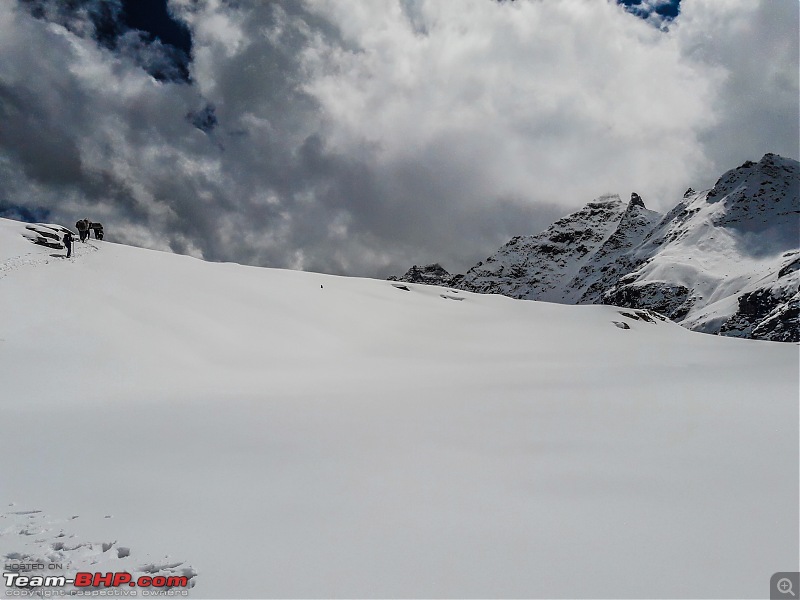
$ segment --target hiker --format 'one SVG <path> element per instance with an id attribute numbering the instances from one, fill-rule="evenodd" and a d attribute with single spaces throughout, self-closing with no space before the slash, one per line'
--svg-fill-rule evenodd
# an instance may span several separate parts
<path id="1" fill-rule="evenodd" d="M 66 232 L 63 237 L 63 242 L 65 246 L 67 251 L 66 258 L 70 258 L 71 256 L 73 237 L 71 232 Z"/>
<path id="2" fill-rule="evenodd" d="M 95 239 L 100 240 L 102 240 L 104 235 L 103 226 L 101 223 L 96 223 L 96 222 L 91 224 L 91 229 L 93 229 L 95 234 Z"/>
<path id="3" fill-rule="evenodd" d="M 92 224 L 88 218 L 84 218 L 84 219 L 76 223 L 76 227 L 78 228 L 81 242 L 86 242 L 89 238 L 91 230 Z"/>

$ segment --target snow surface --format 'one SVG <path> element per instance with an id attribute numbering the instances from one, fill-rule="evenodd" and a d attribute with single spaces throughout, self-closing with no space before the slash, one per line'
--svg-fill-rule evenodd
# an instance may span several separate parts
<path id="1" fill-rule="evenodd" d="M 197 573 L 190 597 L 763 597 L 772 572 L 798 568 L 798 345 L 704 336 L 668 322 L 646 322 L 638 311 L 522 301 L 414 284 L 402 291 L 389 282 L 221 264 L 92 240 L 76 246 L 73 260 L 24 239 L 24 224 L 0 219 L 0 438 L 4 452 L 0 494 L 0 554 L 67 560 L 66 569 Z"/>

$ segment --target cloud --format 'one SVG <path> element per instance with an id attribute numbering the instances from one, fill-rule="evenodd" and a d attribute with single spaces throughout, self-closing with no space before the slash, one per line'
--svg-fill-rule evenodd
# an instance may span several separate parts
<path id="1" fill-rule="evenodd" d="M 800 44 L 800 2 L 751 2 L 747 0 L 730 0 L 722 3 L 709 1 L 687 3 L 674 33 L 684 55 L 702 68 L 716 69 L 723 73 L 723 79 L 718 85 L 709 109 L 718 119 L 718 126 L 702 131 L 700 138 L 704 150 L 718 171 L 771 152 L 798 159 L 800 139 L 800 95 L 798 91 Z"/>
<path id="2" fill-rule="evenodd" d="M 113 48 L 96 41 L 90 3 L 65 16 L 54 1 L 37 0 L 38 16 L 25 4 L 0 3 L 0 181 L 0 206 L 48 210 L 51 219 L 69 223 L 86 216 L 105 223 L 110 239 L 219 260 L 380 277 L 418 263 L 441 261 L 450 270 L 464 270 L 516 234 L 536 233 L 565 213 L 606 192 L 639 192 L 652 208 L 670 208 L 688 187 L 710 186 L 723 170 L 770 150 L 796 157 L 797 90 L 796 11 L 772 3 L 692 1 L 664 32 L 611 3 L 582 0 L 498 3 L 487 0 L 338 0 L 247 2 L 171 0 L 169 12 L 192 32 L 189 78 L 179 76 L 183 58 L 165 44 L 122 26 Z"/>

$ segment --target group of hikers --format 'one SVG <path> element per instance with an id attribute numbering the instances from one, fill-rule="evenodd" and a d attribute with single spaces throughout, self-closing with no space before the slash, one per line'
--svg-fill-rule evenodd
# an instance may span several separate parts
<path id="1" fill-rule="evenodd" d="M 93 223 L 87 218 L 85 218 L 76 222 L 76 228 L 78 231 L 80 241 L 85 243 L 89 238 L 91 231 L 94 231 L 96 240 L 102 240 L 104 235 L 102 223 Z M 63 237 L 63 242 L 67 252 L 66 258 L 70 258 L 71 256 L 73 240 L 73 236 L 71 232 L 67 231 Z"/>

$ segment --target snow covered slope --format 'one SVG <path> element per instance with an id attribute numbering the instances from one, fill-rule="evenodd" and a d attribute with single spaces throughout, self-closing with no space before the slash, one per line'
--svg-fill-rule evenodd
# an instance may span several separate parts
<path id="1" fill-rule="evenodd" d="M 666 216 L 647 210 L 636 193 L 626 206 L 616 196 L 595 200 L 583 209 L 554 223 L 548 230 L 535 236 L 515 237 L 488 259 L 469 270 L 457 287 L 465 290 L 504 294 L 512 297 L 571 303 L 602 303 L 655 310 L 696 331 L 779 341 L 799 341 L 798 306 L 798 258 L 800 254 L 800 165 L 795 161 L 767 153 L 759 163 L 749 162 L 724 174 L 713 189 L 698 193 L 691 192 Z"/>
<path id="2" fill-rule="evenodd" d="M 0 491 L 0 552 L 8 563 L 20 560 L 63 563 L 64 572 L 128 570 L 134 573 L 184 574 L 195 584 L 189 597 L 761 597 L 773 571 L 795 569 L 798 562 L 798 347 L 793 345 L 699 335 L 636 310 L 520 301 L 439 287 L 350 278 L 222 264 L 102 242 L 76 243 L 74 259 L 24 239 L 25 224 L 0 219 L 0 437 L 4 454 Z"/>

